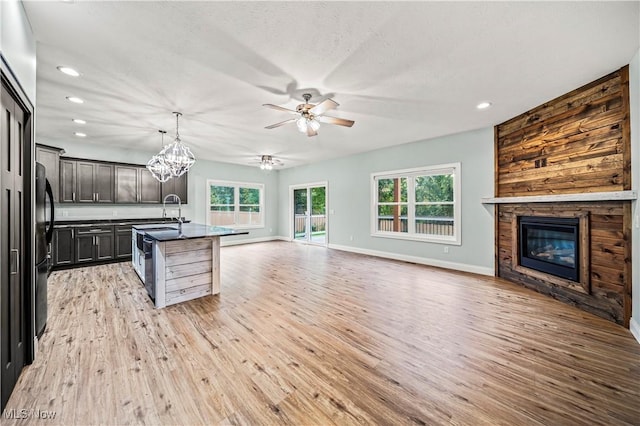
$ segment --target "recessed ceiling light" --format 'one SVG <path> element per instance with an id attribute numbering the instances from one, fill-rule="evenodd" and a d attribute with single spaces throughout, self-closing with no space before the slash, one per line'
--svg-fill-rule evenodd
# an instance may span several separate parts
<path id="1" fill-rule="evenodd" d="M 84 133 L 78 132 L 74 132 L 74 135 L 78 137 L 85 137 L 88 136 Z"/>
<path id="2" fill-rule="evenodd" d="M 71 102 L 81 104 L 85 102 L 80 98 L 76 97 L 75 97 L 67 97 L 65 98 Z"/>
<path id="3" fill-rule="evenodd" d="M 74 123 L 81 124 L 86 124 L 86 121 L 81 119 L 74 119 L 72 120 Z"/>
<path id="4" fill-rule="evenodd" d="M 80 73 L 74 69 L 69 67 L 63 66 L 58 66 L 57 69 L 61 72 L 70 76 L 76 77 L 80 76 Z"/>
<path id="5" fill-rule="evenodd" d="M 489 102 L 488 102 L 484 101 L 486 102 L 480 102 L 476 107 L 477 109 L 481 109 L 480 110 L 489 108 L 492 104 Z"/>

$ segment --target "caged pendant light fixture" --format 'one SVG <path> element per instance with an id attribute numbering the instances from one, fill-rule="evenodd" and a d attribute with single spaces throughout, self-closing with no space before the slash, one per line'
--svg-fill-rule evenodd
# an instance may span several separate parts
<path id="1" fill-rule="evenodd" d="M 195 157 L 189 148 L 181 142 L 179 131 L 179 119 L 182 114 L 179 112 L 173 112 L 176 116 L 176 136 L 174 141 L 163 149 L 160 154 L 164 156 L 164 161 L 167 165 L 171 173 L 171 177 L 178 177 L 184 174 L 192 167 L 195 162 Z"/>
<path id="2" fill-rule="evenodd" d="M 161 134 L 161 150 L 159 154 L 153 156 L 149 161 L 146 166 L 147 168 L 155 179 L 161 182 L 166 182 L 172 177 L 170 168 L 165 161 L 164 155 L 161 153 L 164 149 L 164 136 L 167 132 L 163 130 L 158 130 Z"/>

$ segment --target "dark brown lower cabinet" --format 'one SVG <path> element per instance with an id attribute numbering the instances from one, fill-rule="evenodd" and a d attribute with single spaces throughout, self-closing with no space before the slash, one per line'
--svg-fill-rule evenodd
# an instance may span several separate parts
<path id="1" fill-rule="evenodd" d="M 112 226 L 98 227 L 76 228 L 75 249 L 75 263 L 82 263 L 109 260 L 113 259 L 114 255 L 114 235 Z"/>
<path id="2" fill-rule="evenodd" d="M 53 266 L 61 266 L 73 264 L 75 260 L 74 251 L 75 242 L 74 241 L 74 228 L 60 228 L 54 230 L 52 245 Z"/>
<path id="3" fill-rule="evenodd" d="M 115 258 L 122 259 L 131 259 L 132 253 L 132 225 L 120 225 L 115 227 Z"/>

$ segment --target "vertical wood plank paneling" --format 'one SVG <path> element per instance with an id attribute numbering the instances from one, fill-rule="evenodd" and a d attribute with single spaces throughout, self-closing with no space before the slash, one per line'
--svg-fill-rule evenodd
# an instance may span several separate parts
<path id="1" fill-rule="evenodd" d="M 211 288 L 212 294 L 219 294 L 221 285 L 220 280 L 220 237 L 211 237 L 212 263 L 212 281 Z"/>
<path id="2" fill-rule="evenodd" d="M 166 306 L 166 288 L 165 284 L 166 280 L 165 261 L 167 254 L 167 242 L 155 242 L 154 247 L 154 252 L 156 279 L 155 304 L 156 308 L 162 308 Z"/>

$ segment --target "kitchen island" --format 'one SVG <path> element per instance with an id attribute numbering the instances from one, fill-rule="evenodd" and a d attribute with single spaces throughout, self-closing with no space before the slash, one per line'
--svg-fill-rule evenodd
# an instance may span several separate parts
<path id="1" fill-rule="evenodd" d="M 133 258 L 134 266 L 154 302 L 156 309 L 185 301 L 220 292 L 220 238 L 224 236 L 247 234 L 247 232 L 193 223 L 175 225 L 157 224 L 133 225 L 133 243 L 139 251 Z"/>

